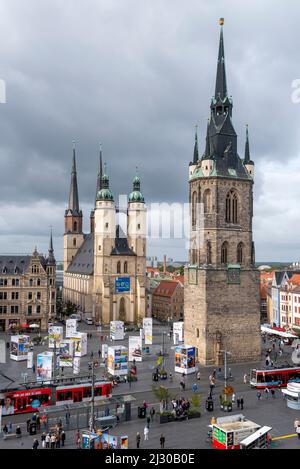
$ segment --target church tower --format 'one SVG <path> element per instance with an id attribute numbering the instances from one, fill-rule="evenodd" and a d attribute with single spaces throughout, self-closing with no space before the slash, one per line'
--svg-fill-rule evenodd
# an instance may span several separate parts
<path id="1" fill-rule="evenodd" d="M 65 272 L 84 240 L 84 236 L 82 232 L 82 212 L 79 207 L 79 203 L 77 178 L 75 148 L 75 144 L 73 147 L 73 157 L 71 179 L 68 207 L 65 211 L 65 215 L 64 219 L 65 223 L 64 244 L 64 272 Z"/>
<path id="2" fill-rule="evenodd" d="M 204 365 L 217 365 L 222 363 L 225 350 L 230 352 L 230 362 L 260 361 L 261 346 L 260 322 L 259 273 L 255 267 L 254 246 L 252 234 L 254 165 L 250 157 L 248 128 L 246 134 L 245 156 L 243 160 L 239 157 L 237 150 L 237 136 L 232 121 L 233 102 L 227 91 L 223 34 L 223 18 L 220 22 L 221 29 L 220 34 L 215 93 L 211 101 L 210 118 L 207 125 L 205 148 L 203 155 L 196 160 L 198 152 L 194 153 L 193 163 L 189 167 L 189 197 L 191 210 L 189 263 L 185 274 L 184 323 L 185 343 L 196 346 L 200 363 Z"/>

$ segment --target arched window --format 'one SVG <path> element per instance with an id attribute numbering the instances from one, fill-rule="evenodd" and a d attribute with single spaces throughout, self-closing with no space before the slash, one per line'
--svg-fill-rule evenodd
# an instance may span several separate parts
<path id="1" fill-rule="evenodd" d="M 208 188 L 204 193 L 203 197 L 204 209 L 204 213 L 210 213 L 211 211 L 211 192 Z"/>
<path id="2" fill-rule="evenodd" d="M 121 273 L 121 263 L 119 260 L 117 263 L 117 273 Z"/>
<path id="3" fill-rule="evenodd" d="M 40 279 L 37 279 L 37 286 L 40 286 L 41 282 Z"/>
<path id="4" fill-rule="evenodd" d="M 196 226 L 197 218 L 197 192 L 195 191 L 192 196 L 192 227 L 194 227 Z"/>
<path id="5" fill-rule="evenodd" d="M 211 242 L 208 240 L 206 244 L 206 262 L 207 264 L 211 264 L 212 263 L 211 254 Z"/>
<path id="6" fill-rule="evenodd" d="M 243 262 L 243 244 L 244 243 L 240 242 L 237 247 L 237 263 L 242 264 Z"/>
<path id="7" fill-rule="evenodd" d="M 237 223 L 238 217 L 238 198 L 236 193 L 234 190 L 230 190 L 227 195 L 226 200 L 226 212 L 225 219 L 227 223 Z"/>
<path id="8" fill-rule="evenodd" d="M 127 261 L 125 261 L 124 264 L 124 273 L 127 273 L 128 267 Z"/>
<path id="9" fill-rule="evenodd" d="M 76 238 L 73 238 L 73 247 L 76 247 Z"/>
<path id="10" fill-rule="evenodd" d="M 74 221 L 73 226 L 73 231 L 77 231 L 77 221 Z"/>
<path id="11" fill-rule="evenodd" d="M 221 262 L 222 264 L 226 264 L 228 261 L 228 243 L 226 241 L 222 244 L 221 253 Z"/>

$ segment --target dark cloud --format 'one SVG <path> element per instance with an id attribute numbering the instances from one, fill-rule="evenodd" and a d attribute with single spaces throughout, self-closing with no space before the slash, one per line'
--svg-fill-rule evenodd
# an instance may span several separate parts
<path id="1" fill-rule="evenodd" d="M 249 1 L 169 0 L 82 0 L 4 1 L 0 2 L 0 77 L 7 82 L 7 104 L 0 106 L 1 216 L 2 251 L 11 248 L 7 236 L 31 235 L 33 247 L 37 238 L 47 234 L 50 224 L 55 226 L 57 252 L 62 253 L 63 213 L 68 196 L 73 138 L 77 143 L 77 160 L 80 200 L 87 217 L 94 198 L 98 157 L 98 144 L 101 139 L 114 194 L 129 193 L 137 165 L 142 179 L 142 188 L 147 201 L 187 201 L 187 172 L 193 149 L 194 124 L 198 122 L 201 152 L 204 146 L 204 134 L 215 77 L 219 32 L 218 17 L 225 16 L 224 34 L 228 87 L 234 101 L 233 120 L 239 139 L 239 152 L 243 154 L 245 123 L 249 124 L 251 152 L 257 164 L 255 193 L 256 211 L 265 223 L 255 222 L 255 234 L 258 240 L 257 255 L 264 259 L 297 257 L 298 247 L 287 250 L 282 239 L 270 249 L 265 240 L 269 235 L 267 198 L 264 162 L 282 163 L 282 167 L 299 156 L 299 106 L 291 102 L 291 82 L 300 76 L 297 46 L 299 42 L 298 22 L 300 7 L 296 2 L 288 7 L 282 0 Z M 152 243 L 152 251 L 161 255 L 164 248 Z M 176 249 L 176 257 L 185 258 L 183 246 Z M 295 220 L 287 219 L 286 223 L 292 229 Z M 174 244 L 170 243 L 170 255 L 174 255 Z M 22 222 L 15 222 L 14 209 Z M 287 204 L 295 202 L 287 199 L 281 194 Z M 46 237 L 41 247 L 46 250 Z"/>

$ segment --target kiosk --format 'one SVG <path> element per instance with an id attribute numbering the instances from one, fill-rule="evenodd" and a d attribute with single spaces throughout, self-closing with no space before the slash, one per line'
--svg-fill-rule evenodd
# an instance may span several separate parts
<path id="1" fill-rule="evenodd" d="M 111 375 L 115 376 L 128 375 L 128 352 L 126 346 L 112 346 L 108 347 L 107 370 Z"/>
<path id="2" fill-rule="evenodd" d="M 111 321 L 110 324 L 110 339 L 114 341 L 117 340 L 123 340 L 124 338 L 124 322 L 122 321 Z"/>
<path id="3" fill-rule="evenodd" d="M 238 414 L 229 417 L 217 418 L 216 423 L 211 425 L 212 431 L 212 444 L 214 448 L 219 449 L 241 449 L 241 442 L 261 428 L 261 426 L 251 421 L 246 419 L 243 414 Z"/>
<path id="4" fill-rule="evenodd" d="M 29 340 L 29 336 L 25 335 L 17 335 L 15 336 L 11 336 L 10 351 L 10 358 L 13 360 L 18 361 L 22 361 L 27 360 L 27 356 L 30 349 Z"/>
<path id="5" fill-rule="evenodd" d="M 287 387 L 286 389 L 282 389 L 282 393 L 286 396 L 287 407 L 292 408 L 290 409 L 300 410 L 300 383 L 292 382 L 291 383 L 287 383 Z"/>
<path id="6" fill-rule="evenodd" d="M 183 341 L 183 329 L 184 323 L 180 321 L 178 322 L 174 322 L 173 325 L 173 337 L 174 345 L 177 345 L 178 343 Z"/>
<path id="7" fill-rule="evenodd" d="M 79 357 L 85 356 L 87 353 L 87 333 L 79 332 L 74 332 L 71 338 L 70 339 L 74 344 L 74 356 Z"/>
<path id="8" fill-rule="evenodd" d="M 176 346 L 175 351 L 175 372 L 177 372 L 187 374 L 194 373 L 196 369 L 195 366 L 195 358 L 196 348 L 193 346 L 185 345 L 181 345 L 183 346 Z"/>

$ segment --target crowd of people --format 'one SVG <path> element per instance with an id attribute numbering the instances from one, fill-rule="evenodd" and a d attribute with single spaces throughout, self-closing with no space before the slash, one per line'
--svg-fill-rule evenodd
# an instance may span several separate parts
<path id="1" fill-rule="evenodd" d="M 66 437 L 66 433 L 63 429 L 61 422 L 58 422 L 54 428 L 53 428 L 48 432 L 43 432 L 40 437 L 41 443 L 42 448 L 51 449 L 55 449 L 60 448 L 65 446 Z M 32 450 L 33 449 L 38 449 L 39 445 L 39 441 L 36 437 L 33 442 Z"/>

